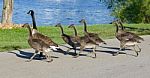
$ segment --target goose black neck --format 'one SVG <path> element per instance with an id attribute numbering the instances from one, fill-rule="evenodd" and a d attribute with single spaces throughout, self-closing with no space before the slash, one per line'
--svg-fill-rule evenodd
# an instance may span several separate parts
<path id="1" fill-rule="evenodd" d="M 32 37 L 32 32 L 30 26 L 28 25 L 27 27 L 29 32 L 29 36 Z"/>
<path id="2" fill-rule="evenodd" d="M 84 32 L 87 32 L 87 25 L 85 21 L 84 24 Z"/>
<path id="3" fill-rule="evenodd" d="M 63 36 L 64 34 L 64 32 L 62 26 L 60 26 L 60 27 L 62 34 Z"/>
<path id="4" fill-rule="evenodd" d="M 122 23 L 120 22 L 119 22 L 121 26 L 121 29 L 124 30 L 124 27 Z"/>
<path id="5" fill-rule="evenodd" d="M 77 35 L 77 31 L 75 27 L 73 27 L 75 34 L 76 37 Z"/>
<path id="6" fill-rule="evenodd" d="M 36 25 L 34 13 L 32 14 L 31 14 L 33 25 L 33 29 L 36 29 L 37 31 L 37 26 Z"/>
<path id="7" fill-rule="evenodd" d="M 116 31 L 117 33 L 119 29 L 117 23 L 116 26 Z"/>

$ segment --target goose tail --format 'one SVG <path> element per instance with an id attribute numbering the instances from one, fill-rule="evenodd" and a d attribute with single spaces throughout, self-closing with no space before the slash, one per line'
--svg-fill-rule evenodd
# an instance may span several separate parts
<path id="1" fill-rule="evenodd" d="M 50 46 L 51 49 L 55 52 L 60 52 L 65 54 L 65 51 L 60 48 L 61 47 L 55 46 Z"/>

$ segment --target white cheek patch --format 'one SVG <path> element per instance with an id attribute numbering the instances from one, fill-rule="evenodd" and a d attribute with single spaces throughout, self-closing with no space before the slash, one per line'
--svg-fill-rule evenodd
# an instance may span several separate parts
<path id="1" fill-rule="evenodd" d="M 59 49 L 59 47 L 54 46 L 50 46 L 50 49 L 51 47 L 54 51 L 58 51 L 56 50 Z"/>

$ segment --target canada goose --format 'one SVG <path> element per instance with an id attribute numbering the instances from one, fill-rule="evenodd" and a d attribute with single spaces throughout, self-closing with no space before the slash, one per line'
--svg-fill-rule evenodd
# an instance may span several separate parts
<path id="1" fill-rule="evenodd" d="M 63 28 L 59 22 L 56 26 L 55 24 L 55 27 L 60 27 L 61 31 L 61 36 L 64 41 L 72 47 L 72 49 L 74 49 L 76 55 L 76 48 L 78 45 L 77 40 L 76 42 L 75 37 L 71 36 L 70 36 L 64 33 Z M 67 51 L 67 52 L 71 50 L 71 49 L 70 47 Z"/>
<path id="2" fill-rule="evenodd" d="M 36 22 L 35 21 L 34 12 L 35 11 L 31 10 L 26 14 L 30 14 L 32 18 L 33 26 L 32 32 L 32 36 L 37 39 L 40 39 L 50 46 L 53 50 L 54 51 L 62 51 L 63 53 L 63 50 L 58 47 L 58 43 L 57 45 L 56 43 L 52 41 L 50 37 L 44 35 L 37 31 Z M 42 53 L 40 53 L 40 56 L 42 56 Z"/>
<path id="3" fill-rule="evenodd" d="M 74 25 L 75 24 L 71 24 L 68 28 L 73 28 L 75 33 L 75 38 L 78 44 L 81 44 L 77 46 L 81 47 L 80 48 L 80 52 L 75 56 L 75 58 L 79 56 L 79 54 L 84 50 L 82 49 L 88 48 L 92 48 L 93 50 L 92 54 L 93 53 L 94 53 L 94 57 L 92 58 L 96 58 L 96 54 L 95 51 L 97 44 L 92 40 L 88 38 L 90 37 L 85 36 L 87 35 L 80 37 L 77 35 L 77 31 Z"/>
<path id="4" fill-rule="evenodd" d="M 87 24 L 85 20 L 86 19 L 80 19 L 82 20 L 78 22 L 85 24 L 84 25 L 84 34 L 89 37 L 89 39 L 93 40 L 94 42 L 100 46 L 102 44 L 100 43 L 107 44 L 97 35 L 99 34 L 93 33 L 89 33 L 87 30 Z"/>
<path id="5" fill-rule="evenodd" d="M 32 61 L 32 60 L 38 52 L 42 52 L 46 54 L 45 55 L 47 60 L 47 62 L 52 62 L 53 60 L 50 55 L 49 53 L 51 50 L 48 44 L 47 44 L 43 41 L 39 39 L 35 39 L 32 35 L 32 32 L 30 27 L 28 23 L 25 24 L 21 27 L 27 27 L 29 32 L 28 43 L 30 46 L 31 47 L 35 50 L 35 52 L 32 56 L 28 61 L 28 62 Z"/>
<path id="6" fill-rule="evenodd" d="M 33 28 L 32 31 L 33 36 L 36 31 L 37 33 L 37 28 L 35 19 L 34 12 L 33 10 L 30 10 L 26 13 L 29 14 L 30 14 L 32 19 Z M 42 57 L 43 57 L 43 53 L 41 51 L 39 56 Z"/>
<path id="7" fill-rule="evenodd" d="M 138 43 L 141 43 L 140 40 L 144 41 L 144 39 L 133 33 L 125 31 L 123 25 L 122 25 L 120 21 L 120 23 L 121 25 L 118 24 L 118 21 L 115 21 L 114 23 L 116 27 L 116 34 L 115 34 L 117 39 L 120 41 L 120 49 L 116 54 L 115 52 L 114 56 L 118 55 L 121 50 L 127 47 L 133 47 L 135 52 L 136 52 L 137 55 L 136 56 L 140 55 L 137 53 L 142 51 L 141 50 L 138 45 Z M 139 50 L 136 50 L 136 46 L 138 49 Z"/>

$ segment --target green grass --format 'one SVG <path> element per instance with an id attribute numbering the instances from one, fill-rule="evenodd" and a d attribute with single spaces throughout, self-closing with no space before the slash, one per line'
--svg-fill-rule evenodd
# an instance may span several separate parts
<path id="1" fill-rule="evenodd" d="M 16 49 L 29 48 L 29 46 L 27 42 L 28 34 L 28 30 L 25 28 L 21 28 L 19 29 L 0 29 L 0 49 L 1 53 L 3 51 L 8 51 Z M 96 25 L 88 26 L 88 31 L 91 32 L 98 33 L 101 38 L 104 39 L 115 38 L 114 34 L 115 32 L 115 26 L 114 26 L 110 24 L 99 24 L 101 25 Z M 40 26 L 42 27 L 38 27 L 38 30 L 42 33 L 52 38 L 53 41 L 59 44 L 63 44 L 64 43 L 62 39 L 61 38 L 60 33 L 60 29 L 56 27 L 50 26 Z M 130 31 L 135 33 L 139 35 L 150 35 L 150 24 L 125 24 L 126 27 L 133 27 L 135 29 L 129 29 L 127 28 L 127 31 Z M 65 26 L 64 28 L 64 32 L 70 35 L 73 35 L 74 34 L 72 29 L 70 29 Z M 79 35 L 83 35 L 83 26 L 76 26 Z"/>

